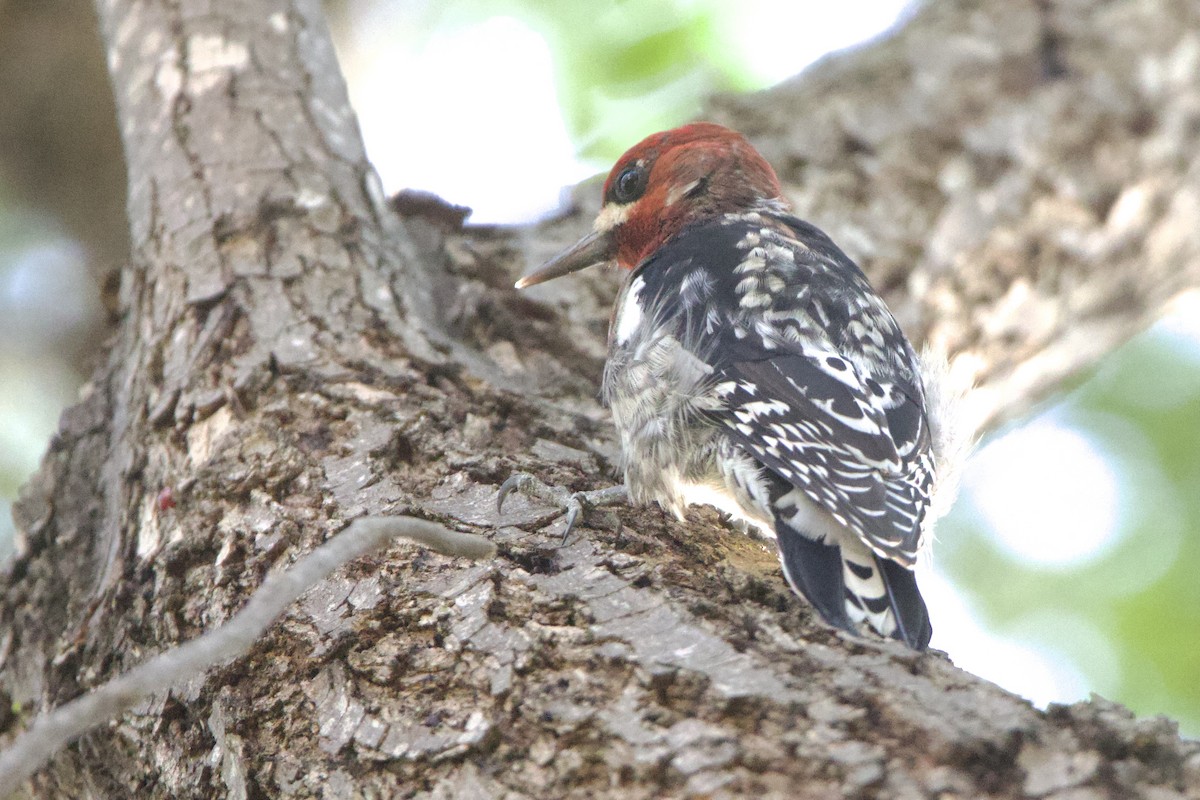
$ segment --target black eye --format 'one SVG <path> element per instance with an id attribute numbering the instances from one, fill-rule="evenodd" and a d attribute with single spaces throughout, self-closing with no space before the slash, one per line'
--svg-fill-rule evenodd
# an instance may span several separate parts
<path id="1" fill-rule="evenodd" d="M 612 188 L 612 199 L 618 203 L 625 204 L 637 200 L 645 191 L 647 180 L 647 173 L 644 167 L 637 163 L 626 168 L 617 176 Z"/>

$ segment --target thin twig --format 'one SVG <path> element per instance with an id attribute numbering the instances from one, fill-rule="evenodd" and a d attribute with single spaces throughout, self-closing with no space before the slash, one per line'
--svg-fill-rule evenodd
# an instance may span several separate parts
<path id="1" fill-rule="evenodd" d="M 65 746 L 85 732 L 106 723 L 149 696 L 182 683 L 220 663 L 244 655 L 272 623 L 297 598 L 343 564 L 401 536 L 443 554 L 478 560 L 494 557 L 496 546 L 481 536 L 452 531 L 427 520 L 410 517 L 371 517 L 359 519 L 285 571 L 269 576 L 242 609 L 222 625 L 186 643 L 166 651 L 37 719 L 0 756 L 0 799 L 8 797 Z"/>

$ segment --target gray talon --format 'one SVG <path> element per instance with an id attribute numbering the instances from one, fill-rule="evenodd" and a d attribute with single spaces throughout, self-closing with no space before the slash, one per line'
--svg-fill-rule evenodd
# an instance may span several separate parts
<path id="1" fill-rule="evenodd" d="M 584 509 L 582 500 L 579 493 L 574 493 L 568 499 L 566 524 L 560 544 L 560 547 L 565 545 L 571 532 Z"/>
<path id="2" fill-rule="evenodd" d="M 497 500 L 497 513 L 502 513 L 504 503 L 507 497 L 512 491 L 522 488 L 522 485 L 531 477 L 526 473 L 517 472 L 510 476 L 503 482 L 498 491 Z"/>
<path id="3" fill-rule="evenodd" d="M 561 507 L 566 515 L 566 523 L 560 546 L 565 545 L 576 524 L 585 511 L 594 506 L 610 505 L 625 498 L 625 490 L 623 486 L 615 486 L 589 492 L 571 492 L 560 486 L 550 486 L 528 473 L 518 472 L 509 476 L 499 487 L 497 498 L 497 513 L 502 513 L 504 502 L 513 491 L 517 490 Z"/>

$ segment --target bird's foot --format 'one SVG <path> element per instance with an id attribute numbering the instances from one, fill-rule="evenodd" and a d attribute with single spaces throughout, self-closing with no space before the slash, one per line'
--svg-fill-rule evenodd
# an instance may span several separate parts
<path id="1" fill-rule="evenodd" d="M 500 487 L 497 498 L 497 511 L 502 512 L 503 505 L 508 495 L 515 490 L 560 507 L 564 509 L 567 517 L 561 544 L 565 544 L 570 533 L 581 516 L 589 509 L 621 503 L 627 499 L 625 487 L 618 485 L 591 491 L 571 492 L 563 486 L 549 485 L 529 473 L 518 472 L 510 476 Z"/>

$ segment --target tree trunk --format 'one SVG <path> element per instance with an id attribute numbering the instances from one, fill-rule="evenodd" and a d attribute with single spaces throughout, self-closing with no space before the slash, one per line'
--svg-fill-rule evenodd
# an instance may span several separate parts
<path id="1" fill-rule="evenodd" d="M 577 213 L 530 230 L 447 229 L 445 214 L 395 214 L 369 168 L 317 0 L 214 4 L 172 0 L 97 0 L 128 169 L 131 262 L 122 277 L 119 322 L 109 357 L 63 425 L 17 508 L 20 554 L 4 576 L 0 613 L 2 727 L 10 741 L 34 716 L 229 618 L 263 580 L 363 514 L 413 514 L 492 536 L 500 555 L 477 564 L 399 546 L 359 560 L 313 588 L 243 659 L 181 683 L 63 751 L 28 784 L 36 797 L 855 797 L 1200 797 L 1200 744 L 1180 740 L 1169 720 L 1140 720 L 1101 699 L 1044 711 L 952 666 L 944 656 L 830 631 L 785 587 L 773 555 L 703 510 L 679 524 L 653 507 L 596 514 L 561 548 L 559 510 L 518 496 L 494 513 L 497 484 L 518 469 L 577 490 L 613 483 L 614 436 L 595 395 L 616 275 L 597 272 L 516 294 L 515 275 L 585 229 L 598 202 L 595 186 L 582 189 Z M 981 431 L 1016 415 L 1158 315 L 1169 300 L 1200 283 L 1200 20 L 1192 0 L 975 3 L 944 0 L 919 11 L 896 36 L 827 60 L 792 83 L 760 95 L 717 99 L 709 117 L 745 131 L 777 167 L 800 213 L 823 227 L 860 261 L 913 337 L 950 351 L 957 375 L 978 382 L 967 405 Z"/>

